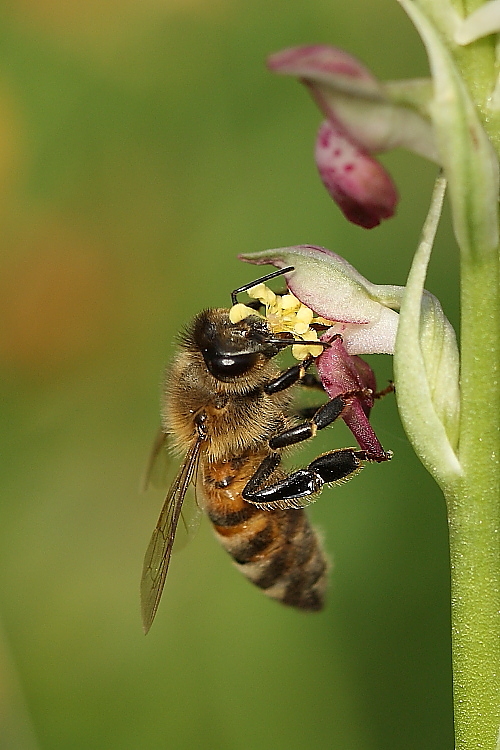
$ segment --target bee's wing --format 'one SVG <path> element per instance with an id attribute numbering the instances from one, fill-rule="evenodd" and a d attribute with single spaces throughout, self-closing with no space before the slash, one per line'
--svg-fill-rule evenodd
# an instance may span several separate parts
<path id="1" fill-rule="evenodd" d="M 173 546 L 176 530 L 181 513 L 182 505 L 188 487 L 196 472 L 202 440 L 197 438 L 193 443 L 188 451 L 180 469 L 167 494 L 157 523 L 145 555 L 141 583 L 141 601 L 143 624 L 145 632 L 149 631 L 157 610 L 163 589 Z"/>
<path id="2" fill-rule="evenodd" d="M 159 427 L 155 438 L 141 484 L 141 489 L 145 492 L 151 485 L 158 488 L 165 488 L 167 483 L 167 469 L 168 457 L 166 448 L 167 442 L 167 434 Z"/>
<path id="3" fill-rule="evenodd" d="M 160 426 L 157 432 L 150 453 L 144 474 L 141 480 L 141 491 L 145 492 L 152 489 L 165 491 L 169 485 L 169 466 L 172 458 L 167 451 L 168 441 L 168 436 Z M 195 487 L 194 492 L 188 492 L 183 502 L 181 514 L 175 538 L 173 554 L 183 549 L 194 535 L 199 527 L 202 511 L 197 499 L 197 488 Z"/>
<path id="4" fill-rule="evenodd" d="M 192 540 L 199 528 L 202 516 L 202 505 L 200 505 L 199 498 L 198 488 L 191 486 L 188 491 L 184 500 L 176 535 L 173 550 L 174 555 L 181 551 Z"/>

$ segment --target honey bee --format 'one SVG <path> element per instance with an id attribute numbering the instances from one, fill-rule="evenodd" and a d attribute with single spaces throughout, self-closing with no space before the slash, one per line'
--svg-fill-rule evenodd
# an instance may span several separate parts
<path id="1" fill-rule="evenodd" d="M 282 453 L 290 446 L 312 437 L 339 417 L 357 392 L 345 393 L 325 403 L 314 411 L 311 419 L 299 421 L 292 411 L 292 392 L 298 383 L 322 386 L 308 371 L 312 357 L 281 372 L 273 361 L 277 354 L 295 343 L 319 343 L 298 341 L 288 334 L 273 334 L 265 319 L 257 315 L 250 315 L 237 323 L 230 322 L 229 309 L 218 308 L 201 311 L 182 336 L 179 351 L 165 377 L 162 410 L 162 433 L 185 458 L 168 492 L 145 556 L 141 584 L 142 615 L 145 633 L 150 629 L 161 598 L 184 498 L 190 484 L 194 484 L 217 537 L 240 571 L 271 598 L 302 610 L 319 611 L 324 605 L 328 563 L 317 533 L 312 527 L 303 508 L 316 498 L 325 484 L 341 483 L 355 475 L 366 461 L 389 460 L 389 453 L 382 458 L 354 448 L 336 449 L 322 455 L 304 468 L 288 474 L 281 466 Z M 287 267 L 233 291 L 231 297 L 234 306 L 237 294 L 292 269 Z"/>

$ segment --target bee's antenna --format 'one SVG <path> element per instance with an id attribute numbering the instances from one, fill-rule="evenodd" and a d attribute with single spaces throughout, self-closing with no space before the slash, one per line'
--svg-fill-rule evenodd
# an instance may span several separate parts
<path id="1" fill-rule="evenodd" d="M 305 340 L 292 338 L 266 338 L 265 343 L 273 344 L 278 346 L 284 348 L 298 344 L 299 345 L 306 345 L 323 346 L 324 348 L 328 348 L 331 346 L 331 342 L 321 341 L 320 340 L 312 341 Z"/>
<path id="2" fill-rule="evenodd" d="M 266 281 L 294 270 L 294 266 L 289 266 L 261 277 L 258 279 L 238 288 L 231 293 L 231 298 L 233 306 L 237 304 L 237 295 L 252 288 L 257 285 Z"/>

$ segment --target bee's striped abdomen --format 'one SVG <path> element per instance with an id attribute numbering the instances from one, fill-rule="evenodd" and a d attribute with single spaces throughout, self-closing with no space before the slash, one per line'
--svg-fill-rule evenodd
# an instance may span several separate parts
<path id="1" fill-rule="evenodd" d="M 269 596 L 285 604 L 309 611 L 322 610 L 327 582 L 328 564 L 316 531 L 311 526 L 304 510 L 299 509 L 264 511 L 244 501 L 241 492 L 252 472 L 248 464 L 255 465 L 255 461 L 233 461 L 205 464 L 203 486 L 206 503 L 206 510 L 220 542 L 233 558 L 238 569 L 253 583 L 260 588 Z"/>

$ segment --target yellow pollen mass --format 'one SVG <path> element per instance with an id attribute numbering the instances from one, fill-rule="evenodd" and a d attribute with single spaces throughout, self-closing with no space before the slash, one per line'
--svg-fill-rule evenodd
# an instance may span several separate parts
<path id="1" fill-rule="evenodd" d="M 300 338 L 306 341 L 318 341 L 317 331 L 310 328 L 311 323 L 319 323 L 330 326 L 331 322 L 319 317 L 315 318 L 312 310 L 302 303 L 291 293 L 280 296 L 276 294 L 264 284 L 260 283 L 247 291 L 250 298 L 259 300 L 265 309 L 264 317 L 273 333 L 289 332 L 293 334 L 294 338 Z M 324 346 L 311 344 L 293 344 L 292 349 L 292 354 L 297 360 L 302 360 L 308 356 L 318 357 L 322 352 Z M 250 315 L 261 315 L 241 302 L 230 308 L 229 316 L 231 323 L 237 323 Z"/>
<path id="2" fill-rule="evenodd" d="M 229 309 L 229 318 L 231 323 L 235 324 L 246 318 L 250 315 L 254 315 L 258 314 L 251 308 L 241 303 L 238 303 Z"/>

